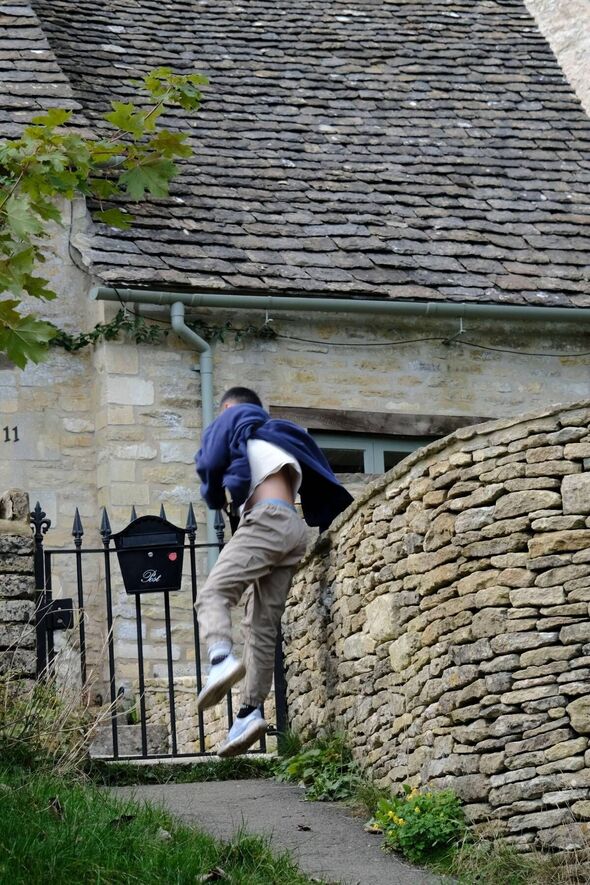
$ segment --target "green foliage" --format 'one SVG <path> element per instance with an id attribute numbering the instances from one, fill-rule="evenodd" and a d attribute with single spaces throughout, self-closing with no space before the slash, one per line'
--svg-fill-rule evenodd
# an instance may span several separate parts
<path id="1" fill-rule="evenodd" d="M 158 343 L 169 331 L 147 321 L 142 317 L 128 314 L 124 309 L 120 309 L 112 320 L 107 323 L 99 323 L 91 331 L 72 335 L 60 329 L 51 341 L 51 346 L 59 346 L 70 352 L 75 352 L 89 345 L 94 344 L 102 340 L 106 341 L 117 340 L 122 332 L 129 334 L 136 343 Z"/>
<path id="2" fill-rule="evenodd" d="M 306 799 L 313 801 L 329 801 L 346 800 L 353 797 L 361 780 L 360 772 L 342 735 L 331 734 L 315 741 L 312 746 L 302 750 L 295 755 L 279 760 L 276 765 L 276 776 L 278 780 L 297 783 L 304 786 L 306 790 Z"/>
<path id="3" fill-rule="evenodd" d="M 270 324 L 265 322 L 261 327 L 250 323 L 244 327 L 235 327 L 230 320 L 219 326 L 203 323 L 204 322 L 187 321 L 187 325 L 207 341 L 211 343 L 219 342 L 224 343 L 230 335 L 235 343 L 250 339 L 267 340 L 273 340 L 278 337 L 278 333 Z"/>
<path id="4" fill-rule="evenodd" d="M 0 767 L 0 881 L 14 885 L 48 882 L 70 885 L 97 883 L 104 885 L 161 885 L 167 883 L 182 885 L 219 881 L 228 885 L 309 885 L 310 879 L 298 871 L 288 855 L 274 855 L 265 839 L 240 833 L 227 845 L 198 830 L 180 824 L 162 810 L 149 805 L 117 800 L 106 791 L 93 785 L 45 774 Z"/>
<path id="5" fill-rule="evenodd" d="M 191 113 L 199 109 L 201 98 L 200 87 L 208 81 L 200 74 L 176 75 L 168 68 L 157 68 L 137 84 L 150 96 L 152 107 L 144 108 L 133 103 L 111 102 L 111 111 L 104 116 L 112 131 L 104 137 L 85 138 L 70 128 L 73 113 L 56 107 L 33 118 L 19 139 L 0 141 L 0 292 L 15 296 L 0 302 L 0 349 L 19 367 L 42 360 L 53 337 L 62 336 L 53 326 L 19 310 L 23 294 L 46 300 L 56 297 L 45 279 L 37 275 L 36 269 L 43 261 L 43 241 L 51 235 L 51 224 L 61 224 L 62 218 L 57 205 L 60 199 L 70 200 L 77 195 L 93 198 L 100 206 L 95 217 L 107 225 L 126 229 L 132 224 L 134 216 L 120 207 L 103 204 L 125 200 L 140 201 L 149 196 L 159 198 L 167 196 L 170 182 L 178 172 L 177 161 L 191 156 L 186 134 L 159 128 L 159 119 L 166 106 L 173 105 Z"/>
<path id="6" fill-rule="evenodd" d="M 138 765 L 131 763 L 106 763 L 94 760 L 88 762 L 85 771 L 94 782 L 109 786 L 118 786 L 140 784 L 194 783 L 200 782 L 251 779 L 271 777 L 274 771 L 274 760 L 246 756 L 215 760 L 206 760 L 193 764 L 171 765 Z"/>
<path id="7" fill-rule="evenodd" d="M 437 855 L 459 842 L 466 832 L 466 822 L 459 798 L 450 790 L 431 792 L 420 792 L 405 785 L 401 796 L 380 800 L 375 815 L 369 826 L 383 833 L 385 847 L 400 852 L 414 862 L 420 862 Z"/>

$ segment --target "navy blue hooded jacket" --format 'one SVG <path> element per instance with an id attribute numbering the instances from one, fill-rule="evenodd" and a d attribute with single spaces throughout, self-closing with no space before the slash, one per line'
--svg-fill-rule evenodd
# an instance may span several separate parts
<path id="1" fill-rule="evenodd" d="M 281 447 L 299 462 L 302 472 L 300 495 L 304 519 L 310 525 L 325 530 L 336 516 L 352 502 L 352 497 L 335 477 L 325 457 L 315 442 L 304 429 L 289 421 L 271 418 L 265 410 L 253 404 L 239 404 L 227 409 L 205 430 L 201 448 L 195 457 L 197 472 L 202 481 L 201 494 L 210 509 L 223 509 L 226 504 L 226 489 L 230 494 L 232 502 L 238 506 L 244 503 L 250 490 L 251 476 L 247 453 L 247 441 L 251 438 L 263 440 Z"/>

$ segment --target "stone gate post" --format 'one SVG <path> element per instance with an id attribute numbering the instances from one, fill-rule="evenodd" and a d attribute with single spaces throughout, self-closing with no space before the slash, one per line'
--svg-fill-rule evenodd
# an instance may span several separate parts
<path id="1" fill-rule="evenodd" d="M 0 675 L 8 673 L 17 678 L 34 678 L 36 673 L 36 638 L 34 621 L 35 599 L 35 586 L 33 562 L 33 540 L 29 524 L 29 496 L 21 490 L 11 489 L 0 496 Z"/>

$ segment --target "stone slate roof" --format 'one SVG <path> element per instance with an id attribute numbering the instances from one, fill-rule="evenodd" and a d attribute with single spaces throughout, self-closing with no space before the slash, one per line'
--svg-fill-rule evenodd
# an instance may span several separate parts
<path id="1" fill-rule="evenodd" d="M 20 134 L 23 123 L 29 122 L 30 118 L 48 108 L 57 106 L 80 111 L 80 104 L 74 100 L 69 80 L 59 65 L 30 3 L 23 0 L 11 0 L 0 5 L 0 138 L 16 137 Z"/>
<path id="2" fill-rule="evenodd" d="M 97 225 L 84 255 L 97 275 L 107 282 L 218 290 L 590 306 L 588 259 L 590 208 L 590 123 L 522 0 L 201 0 L 34 0 L 32 4 L 62 73 L 57 69 L 34 19 L 14 18 L 19 64 L 2 103 L 4 120 L 61 88 L 70 101 L 63 74 L 88 119 L 94 121 L 110 97 L 126 98 L 134 92 L 127 80 L 160 64 L 209 75 L 203 111 L 190 122 L 170 114 L 170 122 L 190 131 L 195 154 L 175 184 L 171 198 L 139 207 L 134 230 L 123 233 Z M 3 24 L 11 11 L 27 4 L 3 7 Z"/>

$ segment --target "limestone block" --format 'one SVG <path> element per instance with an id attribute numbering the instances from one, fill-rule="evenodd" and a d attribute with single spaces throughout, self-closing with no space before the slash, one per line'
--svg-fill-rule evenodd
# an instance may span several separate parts
<path id="1" fill-rule="evenodd" d="M 569 459 L 583 459 L 590 458 L 590 442 L 581 442 L 579 443 L 571 443 L 565 446 L 564 453 L 565 457 Z"/>
<path id="2" fill-rule="evenodd" d="M 528 490 L 559 489 L 560 485 L 559 479 L 552 477 L 535 477 L 533 478 L 521 478 L 506 480 L 504 484 L 507 491 L 512 492 Z"/>
<path id="3" fill-rule="evenodd" d="M 402 673 L 410 664 L 413 657 L 421 647 L 420 637 L 416 634 L 410 633 L 405 633 L 391 644 L 389 651 L 389 656 L 391 667 L 395 673 Z"/>
<path id="4" fill-rule="evenodd" d="M 113 446 L 109 453 L 109 458 L 118 458 L 124 460 L 130 460 L 134 461 L 141 460 L 150 460 L 156 458 L 158 454 L 158 449 L 153 445 L 146 443 L 136 443 L 134 444 Z"/>
<path id="5" fill-rule="evenodd" d="M 481 530 L 482 537 L 487 538 L 494 538 L 521 532 L 528 530 L 529 524 L 529 516 L 502 520 L 494 522 L 487 526 L 484 526 Z"/>
<path id="6" fill-rule="evenodd" d="M 590 800 L 585 799 L 574 802 L 570 807 L 572 812 L 575 817 L 580 818 L 584 820 L 590 820 Z"/>
<path id="7" fill-rule="evenodd" d="M 557 445 L 555 446 L 545 446 L 537 448 L 531 448 L 526 451 L 526 461 L 530 463 L 557 460 L 563 457 L 564 453 L 563 447 Z"/>
<path id="8" fill-rule="evenodd" d="M 344 640 L 342 651 L 343 657 L 347 660 L 358 659 L 363 658 L 374 651 L 375 647 L 375 640 L 368 636 L 360 633 L 356 633 Z"/>
<path id="9" fill-rule="evenodd" d="M 447 544 L 452 538 L 455 531 L 455 519 L 450 513 L 443 513 L 434 519 L 429 528 L 426 524 L 424 543 L 424 550 L 428 552 L 434 551 Z"/>
<path id="10" fill-rule="evenodd" d="M 554 827 L 566 821 L 570 815 L 567 809 L 555 809 L 557 810 L 543 811 L 538 813 L 517 815 L 508 820 L 508 827 L 511 832 L 516 832 L 529 829 L 538 830 Z"/>
<path id="11" fill-rule="evenodd" d="M 558 851 L 573 851 L 585 848 L 588 843 L 588 830 L 586 824 L 572 823 L 565 824 L 545 829 L 540 829 L 536 837 L 542 848 Z M 590 881 L 590 866 L 581 859 L 576 864 L 576 874 L 584 877 L 582 881 Z"/>
<path id="12" fill-rule="evenodd" d="M 128 344 L 120 345 L 109 343 L 105 348 L 104 356 L 106 369 L 111 374 L 119 375 L 132 374 L 136 374 L 139 370 L 138 348 L 134 348 Z"/>
<path id="13" fill-rule="evenodd" d="M 0 648 L 22 648 L 27 649 L 35 647 L 35 636 L 34 627 L 21 623 L 16 625 L 8 624 L 0 624 Z"/>
<path id="14" fill-rule="evenodd" d="M 463 646 L 458 646 L 451 649 L 451 656 L 455 664 L 475 663 L 492 658 L 494 654 L 487 639 L 481 639 Z"/>
<path id="15" fill-rule="evenodd" d="M 493 503 L 504 493 L 504 486 L 500 483 L 496 483 L 478 488 L 470 494 L 452 501 L 449 506 L 452 511 L 459 511 L 476 508 Z"/>
<path id="16" fill-rule="evenodd" d="M 569 716 L 572 728 L 580 734 L 590 734 L 590 696 L 578 698 L 570 703 L 566 708 L 567 715 Z"/>
<path id="17" fill-rule="evenodd" d="M 559 494 L 555 492 L 546 490 L 513 492 L 505 495 L 496 503 L 494 517 L 498 520 L 518 516 L 522 514 L 527 514 L 535 510 L 555 508 L 560 507 L 561 503 L 561 498 Z"/>
<path id="18" fill-rule="evenodd" d="M 558 689 L 556 685 L 538 685 L 514 690 L 504 693 L 501 697 L 501 702 L 508 705 L 513 704 L 521 705 L 531 700 L 553 696 L 558 693 Z"/>
<path id="19" fill-rule="evenodd" d="M 550 569 L 538 575 L 535 581 L 535 585 L 539 587 L 564 586 L 566 582 L 585 577 L 590 576 L 590 565 L 580 564 L 578 565 L 568 565 Z"/>
<path id="20" fill-rule="evenodd" d="M 30 508 L 28 495 L 22 490 L 13 488 L 6 491 L 0 497 L 0 520 L 9 523 L 24 523 L 28 530 Z M 6 525 L 4 527 L 8 534 L 16 526 Z"/>
<path id="21" fill-rule="evenodd" d="M 154 387 L 153 382 L 145 379 L 134 376 L 133 377 L 122 375 L 112 375 L 107 378 L 106 387 L 107 402 L 120 405 L 150 405 L 154 403 Z"/>
<path id="22" fill-rule="evenodd" d="M 492 638 L 490 643 L 493 651 L 500 654 L 518 651 L 523 652 L 545 646 L 550 646 L 556 642 L 558 634 L 554 632 L 537 633 L 533 632 L 516 632 L 502 636 L 496 636 Z"/>
<path id="23" fill-rule="evenodd" d="M 474 639 L 478 639 L 495 637 L 504 632 L 506 625 L 507 613 L 505 609 L 491 607 L 474 613 L 472 620 L 472 635 Z M 495 653 L 499 650 L 494 649 Z"/>
<path id="24" fill-rule="evenodd" d="M 394 596 L 390 595 L 384 595 L 378 597 L 366 606 L 366 629 L 370 636 L 378 642 L 396 638 L 399 634 L 399 619 L 400 609 Z"/>
<path id="25" fill-rule="evenodd" d="M 472 543 L 463 548 L 463 555 L 474 558 L 491 557 L 506 553 L 525 549 L 530 537 L 524 533 L 518 533 L 504 537 Z"/>
<path id="26" fill-rule="evenodd" d="M 131 482 L 111 482 L 110 486 L 111 502 L 115 505 L 126 505 L 130 507 L 133 505 L 147 505 L 150 501 L 149 486 Z"/>
<path id="27" fill-rule="evenodd" d="M 429 571 L 427 574 L 420 576 L 418 591 L 421 596 L 426 596 L 435 591 L 449 584 L 456 579 L 459 573 L 459 566 L 455 563 L 449 563 Z"/>
<path id="28" fill-rule="evenodd" d="M 482 609 L 488 607 L 495 607 L 505 605 L 509 603 L 509 588 L 502 586 L 496 586 L 481 590 L 476 593 L 474 602 L 476 609 Z"/>
<path id="29" fill-rule="evenodd" d="M 575 551 L 590 548 L 590 530 L 585 529 L 583 530 L 573 530 L 547 533 L 531 539 L 528 545 L 529 553 L 531 557 L 536 557 L 543 556 L 554 553 L 560 553 L 566 551 Z"/>
<path id="30" fill-rule="evenodd" d="M 530 588 L 516 589 L 512 590 L 509 595 L 510 601 L 513 606 L 542 606 L 559 605 L 565 602 L 565 593 L 561 587 L 534 588 Z"/>
<path id="31" fill-rule="evenodd" d="M 588 739 L 584 737 L 580 738 L 561 742 L 548 747 L 544 752 L 544 757 L 547 762 L 552 762 L 574 756 L 579 754 L 583 754 L 587 747 L 588 743 Z"/>
<path id="32" fill-rule="evenodd" d="M 455 533 L 460 534 L 469 531 L 475 531 L 494 521 L 494 506 L 487 506 L 489 507 L 476 508 L 465 510 L 456 517 L 455 524 Z"/>
<path id="33" fill-rule="evenodd" d="M 579 473 L 581 469 L 580 463 L 564 460 L 557 461 L 545 461 L 539 463 L 527 464 L 526 469 L 526 476 L 531 477 L 562 476 Z"/>
<path id="34" fill-rule="evenodd" d="M 586 642 L 590 641 L 590 620 L 586 619 L 579 623 L 569 625 L 562 627 L 559 634 L 560 642 L 564 645 L 569 645 L 575 643 Z"/>
<path id="35" fill-rule="evenodd" d="M 496 468 L 485 473 L 481 473 L 481 482 L 504 482 L 519 478 L 523 478 L 525 474 L 525 464 L 511 463 L 496 467 Z"/>
<path id="36" fill-rule="evenodd" d="M 529 561 L 529 555 L 525 552 L 511 552 L 503 554 L 492 556 L 491 563 L 494 568 L 506 569 L 507 568 L 521 568 L 528 567 Z"/>
<path id="37" fill-rule="evenodd" d="M 526 569 L 520 568 L 507 568 L 502 571 L 498 577 L 498 583 L 501 585 L 520 589 L 529 587 L 535 582 L 535 575 Z"/>
<path id="38" fill-rule="evenodd" d="M 33 576 L 29 575 L 8 575 L 4 574 L 0 576 L 0 599 L 5 598 L 14 598 L 18 597 L 33 598 L 35 593 L 35 580 Z"/>
<path id="39" fill-rule="evenodd" d="M 563 510 L 564 514 L 590 514 L 590 473 L 584 473 L 565 476 L 562 482 L 561 490 L 563 501 Z"/>
<path id="40" fill-rule="evenodd" d="M 457 590 L 460 595 L 465 595 L 486 588 L 488 588 L 498 583 L 499 570 L 489 569 L 476 572 L 460 579 L 457 583 Z"/>
<path id="41" fill-rule="evenodd" d="M 32 600 L 22 599 L 1 600 L 0 604 L 0 611 L 3 622 L 8 623 L 20 622 L 23 623 L 30 623 L 34 617 L 35 604 Z"/>

